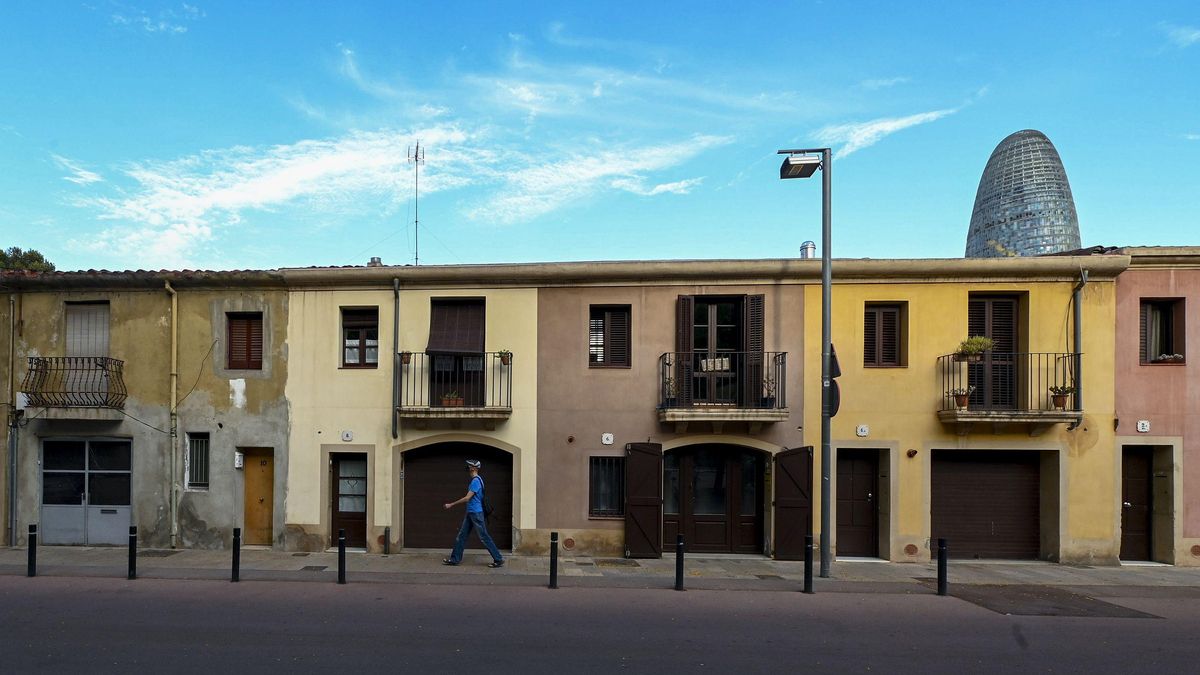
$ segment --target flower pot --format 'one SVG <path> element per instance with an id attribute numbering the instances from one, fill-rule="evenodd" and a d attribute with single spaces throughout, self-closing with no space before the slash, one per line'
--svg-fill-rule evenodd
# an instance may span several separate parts
<path id="1" fill-rule="evenodd" d="M 776 398 L 773 396 L 766 396 L 761 398 L 760 404 L 760 408 L 767 409 L 774 409 L 776 406 Z"/>
<path id="2" fill-rule="evenodd" d="M 506 366 L 510 365 L 512 356 L 511 353 L 501 353 L 500 356 L 500 360 L 502 364 Z"/>
<path id="3" fill-rule="evenodd" d="M 400 354 L 401 363 L 404 365 L 410 364 L 412 355 L 410 352 L 404 352 Z"/>
<path id="4" fill-rule="evenodd" d="M 956 407 L 961 408 L 966 408 L 968 404 L 969 394 L 955 394 L 954 397 Z"/>
<path id="5" fill-rule="evenodd" d="M 1068 395 L 1066 394 L 1052 394 L 1052 400 L 1053 406 L 1057 409 L 1064 409 L 1067 403 Z"/>
<path id="6" fill-rule="evenodd" d="M 441 403 L 442 407 L 462 407 L 465 401 L 463 397 L 441 397 Z"/>
<path id="7" fill-rule="evenodd" d="M 959 362 L 977 363 L 981 361 L 983 355 L 980 353 L 968 353 L 958 352 L 953 355 L 953 360 Z"/>

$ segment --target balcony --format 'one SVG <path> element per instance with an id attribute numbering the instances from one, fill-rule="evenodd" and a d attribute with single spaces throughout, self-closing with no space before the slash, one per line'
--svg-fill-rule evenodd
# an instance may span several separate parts
<path id="1" fill-rule="evenodd" d="M 425 427 L 430 420 L 450 420 L 460 424 L 462 420 L 481 420 L 486 428 L 491 429 L 499 421 L 507 420 L 512 415 L 512 365 L 514 356 L 509 352 L 492 352 L 468 354 L 455 354 L 412 352 L 402 352 L 398 355 L 400 374 L 400 393 L 398 413 L 401 418 L 412 419 L 418 427 Z"/>
<path id="2" fill-rule="evenodd" d="M 675 423 L 677 433 L 684 433 L 691 422 L 709 423 L 715 433 L 719 433 L 725 423 L 746 422 L 751 433 L 758 433 L 762 424 L 787 421 L 789 414 L 786 404 L 786 352 L 719 352 L 693 351 L 664 353 L 659 359 L 659 379 L 658 418 L 661 423 Z"/>
<path id="3" fill-rule="evenodd" d="M 123 361 L 105 357 L 30 357 L 28 369 L 20 389 L 27 396 L 29 407 L 42 409 L 28 416 L 49 419 L 81 419 L 114 420 L 121 418 L 127 392 L 123 379 Z"/>
<path id="4" fill-rule="evenodd" d="M 1054 424 L 1064 423 L 1074 425 L 1082 420 L 1083 412 L 1077 409 L 1075 375 L 1082 355 L 1073 353 L 1019 353 L 985 352 L 971 361 L 954 354 L 938 357 L 937 368 L 942 384 L 941 402 L 937 415 L 942 423 L 956 426 L 959 434 L 968 434 L 976 424 L 991 424 L 994 432 L 1001 433 L 1020 427 L 1028 428 L 1030 435 L 1038 435 Z M 1052 388 L 1070 387 L 1072 393 L 1062 396 L 1054 396 Z"/>

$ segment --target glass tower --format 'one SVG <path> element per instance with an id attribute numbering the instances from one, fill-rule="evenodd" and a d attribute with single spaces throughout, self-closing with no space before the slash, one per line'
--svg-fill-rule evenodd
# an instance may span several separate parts
<path id="1" fill-rule="evenodd" d="M 989 158 L 978 186 L 966 244 L 966 257 L 998 257 L 1042 255 L 1081 248 L 1077 215 L 1066 173 L 1057 150 L 1044 134 L 1035 130 L 1022 130 L 1010 135 L 1000 142 Z"/>

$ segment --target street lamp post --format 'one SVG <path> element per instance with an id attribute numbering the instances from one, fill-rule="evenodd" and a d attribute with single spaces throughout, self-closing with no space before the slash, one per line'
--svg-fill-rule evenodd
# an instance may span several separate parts
<path id="1" fill-rule="evenodd" d="M 820 169 L 822 173 L 822 355 L 821 382 L 821 492 L 820 577 L 829 578 L 832 560 L 830 538 L 831 522 L 831 419 L 832 415 L 831 404 L 831 233 L 831 148 L 826 148 L 779 150 L 778 154 L 787 155 L 780 168 L 780 179 L 807 178 Z"/>

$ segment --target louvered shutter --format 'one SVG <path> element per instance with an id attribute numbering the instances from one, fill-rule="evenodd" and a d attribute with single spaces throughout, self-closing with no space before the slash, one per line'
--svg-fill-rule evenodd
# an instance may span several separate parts
<path id="1" fill-rule="evenodd" d="M 261 313 L 241 313 L 227 315 L 227 365 L 228 369 L 258 370 L 262 369 L 263 343 L 263 325 Z"/>
<path id="2" fill-rule="evenodd" d="M 864 314 L 864 330 L 863 359 L 864 365 L 872 366 L 879 365 L 879 353 L 877 348 L 878 342 L 878 333 L 877 328 L 879 311 L 876 308 L 868 307 Z"/>
<path id="3" fill-rule="evenodd" d="M 692 296 L 680 295 L 677 299 L 677 309 L 675 372 L 675 391 L 680 406 L 690 406 L 692 399 L 694 300 Z M 671 392 L 667 390 L 666 394 L 670 396 Z"/>
<path id="4" fill-rule="evenodd" d="M 1149 303 L 1143 301 L 1140 305 L 1139 334 L 1139 345 L 1140 359 L 1142 363 L 1148 363 L 1151 358 L 1148 351 L 1148 343 L 1150 308 Z"/>
<path id="5" fill-rule="evenodd" d="M 765 295 L 745 295 L 743 306 L 743 325 L 744 335 L 743 344 L 745 351 L 745 367 L 742 378 L 742 387 L 741 406 L 746 407 L 759 407 L 763 396 L 763 373 L 765 318 Z"/>
<path id="6" fill-rule="evenodd" d="M 879 342 L 878 349 L 879 365 L 896 366 L 900 365 L 899 335 L 900 331 L 899 322 L 899 310 L 893 306 L 879 309 Z"/>
<path id="7" fill-rule="evenodd" d="M 615 308 L 605 312 L 605 361 L 607 365 L 618 366 L 630 366 L 630 310 L 626 308 Z"/>

